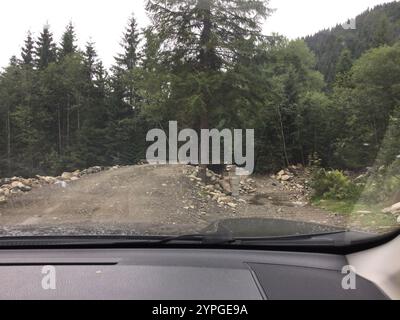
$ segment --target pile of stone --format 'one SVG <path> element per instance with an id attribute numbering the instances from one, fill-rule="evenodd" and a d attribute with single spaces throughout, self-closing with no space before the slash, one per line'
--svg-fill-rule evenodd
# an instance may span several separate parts
<path id="1" fill-rule="evenodd" d="M 31 191 L 33 187 L 38 186 L 40 183 L 36 180 L 38 179 L 26 179 L 18 177 L 15 177 L 11 178 L 5 178 L 0 180 L 0 204 L 6 203 L 7 202 L 7 198 L 15 194 L 18 194 L 27 192 Z"/>
<path id="2" fill-rule="evenodd" d="M 312 193 L 312 188 L 309 186 L 311 178 L 311 174 L 310 170 L 304 167 L 300 164 L 296 165 L 293 165 L 278 172 L 274 175 L 271 176 L 271 178 L 277 180 L 277 184 L 281 186 L 285 190 L 290 191 L 294 198 L 291 200 L 298 201 L 307 201 L 310 197 Z"/>
<path id="3" fill-rule="evenodd" d="M 0 204 L 6 203 L 8 198 L 14 195 L 22 194 L 30 191 L 36 187 L 40 187 L 44 185 L 58 185 L 62 187 L 66 187 L 68 182 L 72 182 L 78 180 L 84 176 L 101 172 L 101 171 L 120 168 L 117 166 L 109 168 L 97 166 L 95 166 L 81 171 L 77 170 L 73 172 L 65 172 L 61 175 L 57 177 L 49 176 L 42 176 L 38 175 L 34 178 L 24 179 L 26 178 L 18 177 L 0 179 Z"/>
<path id="4" fill-rule="evenodd" d="M 290 171 L 286 170 L 281 170 L 276 174 L 274 178 L 278 180 L 278 181 L 285 182 L 289 181 L 293 179 L 293 175 Z"/>
<path id="5" fill-rule="evenodd" d="M 240 195 L 251 194 L 257 191 L 254 180 L 244 176 L 243 177 L 235 175 L 235 167 L 228 166 L 223 174 L 218 174 L 208 169 L 206 172 L 206 182 L 200 176 L 200 170 L 198 166 L 193 168 L 188 171 L 188 176 L 191 181 L 196 183 L 201 190 L 201 193 L 209 199 L 217 202 L 220 207 L 226 207 L 236 209 L 240 203 L 245 203 L 246 201 L 239 198 Z"/>

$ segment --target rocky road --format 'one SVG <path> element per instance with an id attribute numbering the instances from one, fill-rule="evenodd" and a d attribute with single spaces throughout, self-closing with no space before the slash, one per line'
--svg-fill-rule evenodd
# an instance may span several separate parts
<path id="1" fill-rule="evenodd" d="M 311 206 L 304 201 L 299 201 L 298 192 L 289 190 L 277 180 L 269 176 L 257 177 L 242 182 L 242 191 L 237 198 L 224 194 L 220 187 L 216 188 L 211 184 L 205 185 L 196 178 L 194 167 L 179 165 L 156 166 L 152 165 L 140 165 L 117 168 L 83 176 L 78 179 L 70 179 L 66 182 L 40 185 L 36 186 L 29 192 L 13 195 L 0 205 L 0 224 L 3 229 L 19 227 L 33 228 L 47 226 L 66 226 L 71 225 L 84 227 L 99 226 L 119 226 L 140 225 L 148 232 L 167 233 L 173 230 L 186 233 L 197 232 L 211 223 L 221 219 L 257 217 L 290 219 L 345 227 L 347 221 L 342 217 Z M 252 187 L 246 186 L 247 182 L 252 183 Z"/>

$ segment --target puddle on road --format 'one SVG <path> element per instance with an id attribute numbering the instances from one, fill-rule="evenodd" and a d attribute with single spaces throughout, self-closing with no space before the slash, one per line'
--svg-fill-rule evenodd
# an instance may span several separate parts
<path id="1" fill-rule="evenodd" d="M 253 205 L 262 206 L 269 204 L 271 204 L 275 206 L 284 207 L 295 207 L 296 205 L 297 204 L 293 203 L 287 199 L 281 198 L 275 194 L 257 194 L 249 200 L 249 204 Z"/>

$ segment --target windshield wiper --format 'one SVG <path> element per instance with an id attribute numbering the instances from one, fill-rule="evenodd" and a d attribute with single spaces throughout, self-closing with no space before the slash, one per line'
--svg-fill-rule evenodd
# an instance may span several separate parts
<path id="1" fill-rule="evenodd" d="M 260 243 L 264 244 L 266 243 L 296 241 L 306 240 L 311 241 L 315 240 L 319 241 L 330 242 L 335 241 L 331 238 L 323 238 L 331 235 L 341 234 L 345 234 L 348 230 L 337 230 L 337 231 L 309 234 L 304 234 L 281 236 L 256 237 L 236 238 L 231 235 L 225 234 L 205 234 L 185 235 L 168 237 L 159 241 L 156 241 L 157 244 L 165 244 L 173 242 L 194 242 L 192 241 L 199 242 L 203 244 L 213 245 L 224 244 L 247 244 L 251 243 L 255 244 Z"/>
<path id="2" fill-rule="evenodd" d="M 184 235 L 168 237 L 156 242 L 158 244 L 166 244 L 177 241 L 180 242 L 200 242 L 203 244 L 211 245 L 226 244 L 233 244 L 241 240 L 235 238 L 230 235 L 218 234 L 195 234 L 193 235 Z"/>
<path id="3" fill-rule="evenodd" d="M 133 246 L 138 245 L 161 246 L 168 245 L 172 243 L 183 244 L 196 244 L 213 246 L 226 245 L 285 245 L 308 244 L 312 245 L 319 244 L 344 244 L 344 239 L 339 239 L 333 237 L 329 237 L 337 234 L 346 233 L 346 229 L 337 231 L 314 234 L 306 234 L 282 236 L 262 237 L 233 237 L 231 233 L 209 234 L 198 234 L 174 236 L 165 237 L 159 236 L 137 236 L 131 237 L 115 236 L 59 237 L 33 237 L 11 238 L 0 238 L 0 248 L 7 247 L 29 247 L 36 246 L 55 247 L 59 246 L 63 247 L 68 246 L 74 247 L 75 246 L 97 246 L 95 247 L 108 246 L 114 247 L 123 246 Z"/>

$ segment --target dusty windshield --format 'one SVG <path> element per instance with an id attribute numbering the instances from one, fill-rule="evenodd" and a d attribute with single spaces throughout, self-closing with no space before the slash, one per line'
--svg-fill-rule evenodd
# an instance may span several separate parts
<path id="1" fill-rule="evenodd" d="M 23 0 L 17 1 L 2 1 L 0 72 L 0 236 L 89 235 L 179 235 L 226 229 L 250 236 L 290 235 L 337 230 L 347 230 L 378 234 L 390 232 L 400 225 L 400 3 L 377 0 L 359 1 L 202 0 L 72 1 Z"/>

